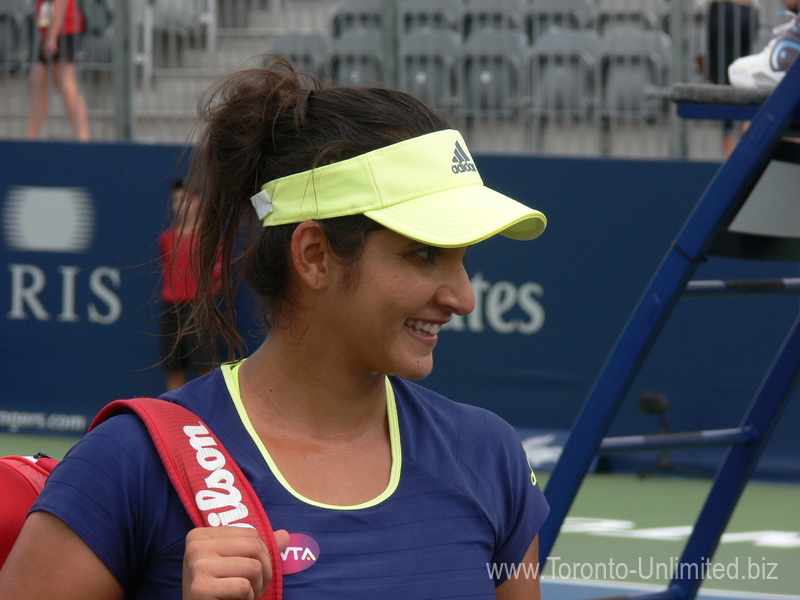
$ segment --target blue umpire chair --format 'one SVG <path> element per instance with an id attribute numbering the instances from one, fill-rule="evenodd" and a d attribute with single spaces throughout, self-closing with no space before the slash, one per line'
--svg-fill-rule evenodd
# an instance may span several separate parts
<path id="1" fill-rule="evenodd" d="M 705 256 L 721 249 L 755 260 L 780 259 L 800 260 L 800 232 L 792 239 L 731 231 L 731 225 L 744 211 L 771 161 L 787 160 L 800 164 L 800 152 L 786 150 L 786 137 L 792 137 L 800 116 L 800 65 L 797 60 L 773 92 L 754 104 L 752 93 L 727 86 L 691 85 L 674 86 L 669 98 L 677 104 L 678 115 L 685 118 L 748 120 L 752 123 L 731 155 L 720 167 L 675 238 L 641 296 L 596 379 L 573 426 L 544 492 L 552 510 L 540 533 L 540 562 L 547 576 L 546 561 L 585 475 L 599 453 L 724 445 L 727 449 L 669 584 L 662 592 L 618 596 L 617 600 L 694 600 L 703 581 L 704 561 L 713 556 L 727 524 L 766 444 L 800 379 L 800 316 L 793 322 L 737 428 L 623 437 L 605 437 L 624 399 L 658 335 L 683 295 L 798 292 L 798 279 L 743 281 L 692 281 L 692 277 Z M 795 194 L 778 194 L 777 201 L 797 202 Z"/>

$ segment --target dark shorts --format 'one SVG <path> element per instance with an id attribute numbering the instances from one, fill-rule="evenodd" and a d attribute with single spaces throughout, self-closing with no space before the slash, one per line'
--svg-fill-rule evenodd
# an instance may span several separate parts
<path id="1" fill-rule="evenodd" d="M 42 63 L 46 63 L 50 60 L 55 61 L 63 60 L 69 62 L 74 62 L 76 54 L 79 48 L 80 40 L 80 34 L 74 34 L 70 35 L 63 35 L 59 37 L 58 49 L 55 54 L 48 58 L 45 51 L 45 40 L 41 41 L 38 54 L 38 61 Z"/>
<path id="2" fill-rule="evenodd" d="M 708 75 L 711 83 L 729 85 L 727 68 L 737 58 L 751 54 L 753 42 L 758 34 L 759 24 L 759 12 L 750 6 L 745 6 L 735 2 L 714 1 L 710 3 L 707 23 Z"/>
<path id="3" fill-rule="evenodd" d="M 759 13 L 751 6 L 745 6 L 735 2 L 714 1 L 710 3 L 709 8 L 707 27 L 708 45 L 708 75 L 711 83 L 726 85 L 730 84 L 727 71 L 729 65 L 739 57 L 751 55 L 753 43 L 757 35 L 759 26 Z M 726 136 L 732 135 L 734 130 L 734 121 L 725 120 L 722 125 Z"/>
<path id="4" fill-rule="evenodd" d="M 161 354 L 163 367 L 170 373 L 185 372 L 203 373 L 209 370 L 217 364 L 213 338 L 207 334 L 207 330 L 197 331 L 190 330 L 181 337 L 179 335 L 181 325 L 185 326 L 190 323 L 192 307 L 188 304 L 182 304 L 164 303 L 160 320 L 161 340 Z"/>

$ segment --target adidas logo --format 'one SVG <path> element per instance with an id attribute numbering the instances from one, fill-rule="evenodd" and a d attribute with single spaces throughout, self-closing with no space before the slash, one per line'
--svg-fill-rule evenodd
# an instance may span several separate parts
<path id="1" fill-rule="evenodd" d="M 455 146 L 454 156 L 452 160 L 453 164 L 452 169 L 453 173 L 457 174 L 469 171 L 478 171 L 471 159 L 464 150 L 458 141 L 456 141 Z"/>

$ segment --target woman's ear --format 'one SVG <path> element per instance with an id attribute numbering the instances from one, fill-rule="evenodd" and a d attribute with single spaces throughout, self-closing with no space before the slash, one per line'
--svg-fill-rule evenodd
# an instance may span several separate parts
<path id="1" fill-rule="evenodd" d="M 299 224 L 293 233 L 291 245 L 291 255 L 294 267 L 301 281 L 305 282 L 310 289 L 323 289 L 330 281 L 332 265 L 329 246 L 327 237 L 318 223 L 314 221 L 306 221 Z"/>

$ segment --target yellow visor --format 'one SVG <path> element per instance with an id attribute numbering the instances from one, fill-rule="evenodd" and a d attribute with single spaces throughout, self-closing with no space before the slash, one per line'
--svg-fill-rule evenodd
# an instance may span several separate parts
<path id="1" fill-rule="evenodd" d="M 459 132 L 455 130 L 443 130 L 396 143 L 346 160 L 270 181 L 251 200 L 264 227 L 359 214 L 363 214 L 389 229 L 414 240 L 439 247 L 459 247 L 473 244 L 499 233 L 512 239 L 529 240 L 538 237 L 546 228 L 546 218 L 542 213 L 485 186 Z"/>

